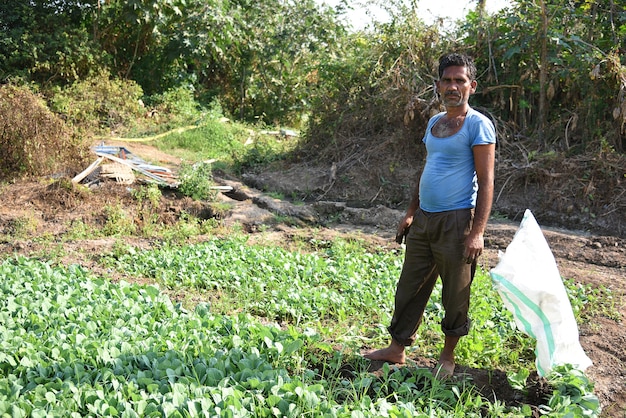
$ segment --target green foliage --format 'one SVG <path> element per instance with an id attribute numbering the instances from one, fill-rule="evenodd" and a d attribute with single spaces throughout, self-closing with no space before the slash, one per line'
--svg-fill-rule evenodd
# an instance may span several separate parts
<path id="1" fill-rule="evenodd" d="M 548 379 L 554 391 L 547 404 L 542 407 L 542 413 L 549 416 L 594 416 L 600 409 L 598 398 L 593 394 L 593 384 L 582 371 L 574 369 L 568 365 L 555 367 Z"/>
<path id="2" fill-rule="evenodd" d="M 520 390 L 524 390 L 526 386 L 526 382 L 528 377 L 529 377 L 530 373 L 528 369 L 523 368 L 514 373 L 509 373 L 507 376 L 509 384 L 515 389 Z"/>
<path id="3" fill-rule="evenodd" d="M 149 205 L 153 210 L 159 207 L 162 194 L 157 184 L 150 184 L 146 186 L 142 186 L 133 192 L 133 196 L 139 201 L 142 206 L 146 203 L 149 203 Z"/>
<path id="4" fill-rule="evenodd" d="M 67 121 L 79 129 L 89 132 L 97 132 L 103 129 L 109 130 L 132 127 L 137 119 L 143 116 L 144 110 L 141 104 L 142 90 L 135 82 L 112 78 L 108 72 L 104 71 L 97 74 L 76 82 L 65 88 L 58 90 L 52 98 L 52 106 L 54 110 L 64 116 Z"/>
<path id="5" fill-rule="evenodd" d="M 218 95 L 230 113 L 249 121 L 300 123 L 308 105 L 307 81 L 317 64 L 334 51 L 345 31 L 336 21 L 334 12 L 329 8 L 322 9 L 312 0 L 293 2 L 266 0 L 262 2 L 232 2 L 193 0 L 155 0 L 132 2 L 116 0 L 104 2 L 57 2 L 39 0 L 31 2 L 10 1 L 0 8 L 0 20 L 7 29 L 0 37 L 0 74 L 3 78 L 20 76 L 47 85 L 66 85 L 105 68 L 117 78 L 136 81 L 149 96 L 194 85 L 198 95 L 209 102 Z"/>
<path id="6" fill-rule="evenodd" d="M 593 288 L 577 285 L 571 281 L 565 281 L 566 289 L 570 300 L 574 301 L 572 308 L 578 323 L 584 323 L 597 316 L 603 316 L 618 321 L 622 321 L 622 316 L 618 308 L 621 302 L 621 297 L 605 287 L 597 287 Z"/>
<path id="7" fill-rule="evenodd" d="M 157 112 L 155 116 L 161 120 L 162 115 L 167 118 L 167 123 L 171 125 L 178 126 L 193 123 L 199 123 L 204 116 L 205 111 L 200 107 L 194 96 L 193 86 L 189 85 L 181 85 L 167 90 L 164 93 L 151 95 L 146 101 L 146 105 L 151 107 Z M 219 103 L 215 102 L 211 104 L 209 113 L 212 115 L 217 114 L 222 115 Z"/>
<path id="8" fill-rule="evenodd" d="M 472 51 L 484 73 L 479 81 L 483 93 L 475 98 L 477 102 L 494 110 L 511 130 L 534 136 L 539 144 L 545 143 L 549 149 L 571 149 L 581 152 L 599 140 L 596 130 L 599 126 L 616 149 L 624 151 L 621 133 L 624 117 L 623 98 L 621 93 L 626 85 L 624 57 L 616 53 L 615 46 L 620 38 L 620 27 L 626 24 L 625 6 L 608 1 L 581 2 L 564 5 L 558 2 L 515 1 L 511 9 L 493 18 L 486 18 L 478 14 L 471 14 L 461 29 L 464 36 L 463 46 Z M 539 115 L 538 108 L 542 94 L 547 103 L 544 115 Z M 545 120 L 544 137 L 540 139 L 539 120 Z M 543 63 L 540 51 L 546 41 L 546 57 Z M 546 72 L 546 81 L 541 84 L 540 71 L 543 67 Z M 547 22 L 546 36 L 542 35 L 544 14 Z M 618 23 L 608 24 L 606 19 L 616 19 Z M 543 2 L 546 7 L 545 13 L 540 9 Z"/>
<path id="9" fill-rule="evenodd" d="M 393 283 L 401 264 L 401 253 L 364 251 L 356 242 L 330 242 L 315 253 L 292 253 L 274 248 L 247 245 L 241 238 L 230 238 L 187 247 L 169 247 L 155 252 L 141 251 L 121 243 L 115 246 L 109 266 L 136 277 L 168 283 L 174 290 L 188 292 L 189 286 L 218 287 L 220 296 L 229 300 L 220 315 L 215 306 L 201 303 L 188 310 L 174 304 L 156 287 L 112 282 L 95 276 L 79 266 L 58 267 L 21 257 L 0 262 L 0 295 L 6 306 L 0 314 L 3 337 L 0 341 L 0 413 L 22 416 L 54 415 L 59 416 L 113 415 L 128 416 L 194 416 L 201 412 L 219 417 L 226 407 L 236 416 L 384 416 L 407 417 L 436 416 L 514 417 L 531 416 L 531 408 L 487 401 L 469 381 L 440 382 L 427 369 L 383 367 L 378 375 L 369 374 L 367 362 L 355 352 L 362 342 L 363 312 L 375 321 L 389 321 L 389 312 L 384 308 L 393 297 Z M 588 379 L 580 372 L 565 366 L 555 369 L 549 380 L 554 392 L 541 411 L 548 416 L 598 416 L 599 407 Z M 495 314 L 504 308 L 493 298 L 494 291 L 481 293 Z M 438 328 L 440 322 L 435 318 L 424 325 Z M 431 304 L 428 315 L 437 317 L 437 307 Z M 471 358 L 485 357 L 484 353 L 475 351 Z M 330 334 L 324 323 L 337 326 Z M 249 315 L 254 313 L 265 317 L 260 321 Z M 489 281 L 482 272 L 476 279 Z M 273 322 L 281 317 L 281 326 Z"/>
<path id="10" fill-rule="evenodd" d="M 92 227 L 81 220 L 73 220 L 69 225 L 65 234 L 63 238 L 65 240 L 72 240 L 87 239 L 94 238 L 98 234 Z"/>
<path id="11" fill-rule="evenodd" d="M 163 241 L 165 243 L 169 245 L 179 245 L 187 243 L 189 238 L 210 234 L 220 226 L 218 220 L 213 218 L 201 220 L 183 212 L 175 224 L 161 230 L 159 236 Z"/>
<path id="12" fill-rule="evenodd" d="M 35 82 L 45 87 L 56 84 L 70 83 L 88 75 L 96 68 L 100 68 L 106 64 L 106 59 L 98 45 L 91 37 L 91 28 L 85 20 L 95 2 L 73 1 L 56 2 L 47 0 L 35 0 L 26 2 L 19 0 L 5 0 L 0 5 L 0 22 L 2 29 L 0 33 L 0 79 L 4 81 L 22 79 Z"/>
<path id="13" fill-rule="evenodd" d="M 178 186 L 178 190 L 185 195 L 197 200 L 212 200 L 215 198 L 216 192 L 212 187 L 213 186 L 211 164 L 204 162 L 191 165 L 184 163 L 180 165 L 179 175 L 180 185 Z"/>
<path id="14" fill-rule="evenodd" d="M 184 1 L 180 0 L 56 2 L 44 0 L 25 2 L 11 0 L 0 6 L 3 29 L 0 38 L 0 78 L 34 81 L 48 91 L 53 86 L 64 86 L 104 71 L 121 80 L 136 82 L 146 93 L 181 117 L 191 118 L 198 110 L 189 99 L 191 95 L 203 105 L 219 99 L 228 114 L 243 121 L 275 125 L 288 124 L 307 131 L 312 151 L 338 138 L 390 133 L 403 125 L 421 124 L 438 105 L 431 89 L 435 62 L 442 52 L 455 49 L 470 52 L 476 59 L 479 70 L 479 91 L 473 100 L 505 126 L 500 133 L 530 136 L 542 147 L 580 153 L 604 137 L 616 152 L 624 152 L 623 129 L 626 113 L 622 91 L 626 85 L 624 56 L 616 48 L 626 31 L 625 5 L 609 0 L 566 4 L 545 1 L 545 12 L 536 1 L 519 0 L 495 16 L 488 16 L 479 10 L 471 11 L 462 23 L 444 33 L 439 26 L 426 26 L 416 13 L 415 4 L 406 1 L 378 2 L 390 15 L 389 22 L 373 26 L 362 32 L 348 32 L 341 22 L 343 4 L 336 11 L 311 0 L 295 2 L 268 0 L 260 2 Z M 116 128 L 123 121 L 119 105 L 97 110 L 103 127 Z M 56 108 L 69 112 L 70 97 L 59 101 Z"/>
<path id="15" fill-rule="evenodd" d="M 339 242 L 332 245 L 325 254 L 313 255 L 290 253 L 280 249 L 247 246 L 239 239 L 228 241 L 214 240 L 204 244 L 182 248 L 168 248 L 152 253 L 136 253 L 121 257 L 116 262 L 117 268 L 130 274 L 153 277 L 169 287 L 184 286 L 199 289 L 218 289 L 234 301 L 239 300 L 242 310 L 278 320 L 287 320 L 306 323 L 320 319 L 343 321 L 370 306 L 385 306 L 383 299 L 392 298 L 393 284 L 401 262 L 394 254 L 365 254 L 357 246 Z M 375 283 L 365 280 L 375 269 L 379 277 Z M 360 259 L 349 256 L 355 254 L 351 249 L 363 255 Z M 384 310 L 373 316 L 390 315 Z"/>
<path id="16" fill-rule="evenodd" d="M 106 205 L 104 208 L 104 212 L 105 222 L 101 231 L 104 236 L 126 236 L 133 235 L 137 229 L 132 216 L 119 204 L 117 205 Z"/>
<path id="17" fill-rule="evenodd" d="M 273 124 L 281 123 L 299 127 L 303 121 L 304 114 L 308 111 L 311 98 L 310 86 L 315 81 L 318 66 L 334 55 L 343 52 L 342 45 L 345 29 L 337 23 L 334 11 L 328 8 L 320 9 L 314 0 L 280 2 L 276 0 L 267 0 L 262 2 L 241 2 L 234 14 L 239 36 L 232 40 L 241 52 L 236 56 L 226 56 L 230 66 L 232 84 L 224 86 L 222 94 L 225 105 L 233 114 L 246 121 Z"/>
<path id="18" fill-rule="evenodd" d="M 282 140 L 278 137 L 267 135 L 260 135 L 254 134 L 252 142 L 240 154 L 234 155 L 234 162 L 233 167 L 236 172 L 242 172 L 246 170 L 253 170 L 256 168 L 266 166 L 279 161 L 286 159 L 291 152 L 297 147 L 298 143 L 294 141 Z"/>
<path id="19" fill-rule="evenodd" d="M 449 47 L 449 41 L 441 36 L 436 27 L 428 27 L 415 14 L 407 13 L 378 28 L 376 32 L 356 33 L 346 38 L 343 53 L 322 61 L 317 68 L 315 83 L 311 83 L 311 110 L 302 153 L 306 158 L 318 158 L 322 160 L 340 161 L 351 153 L 354 147 L 349 142 L 358 138 L 361 148 L 368 139 L 378 144 L 381 138 L 388 138 L 399 131 L 402 135 L 403 126 L 413 127 L 424 125 L 432 109 L 438 109 L 438 103 L 434 102 L 433 81 L 435 66 L 439 55 Z M 417 142 L 413 136 L 402 143 Z M 375 155 L 380 153 L 380 148 L 372 147 Z M 368 146 L 362 152 L 368 152 Z"/>
<path id="20" fill-rule="evenodd" d="M 66 125 L 60 117 L 49 110 L 43 100 L 26 87 L 19 87 L 11 85 L 0 86 L 0 153 L 2 157 L 0 164 L 0 179 L 13 179 L 23 176 L 35 176 L 50 175 L 57 171 L 74 171 L 84 163 L 87 148 Z"/>

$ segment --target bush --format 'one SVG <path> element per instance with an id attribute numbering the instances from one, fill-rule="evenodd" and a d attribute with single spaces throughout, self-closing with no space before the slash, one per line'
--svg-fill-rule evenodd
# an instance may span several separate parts
<path id="1" fill-rule="evenodd" d="M 170 123 L 177 124 L 186 124 L 198 122 L 204 116 L 201 108 L 194 98 L 194 94 L 193 87 L 189 85 L 184 85 L 168 90 L 161 94 L 156 94 L 147 98 L 147 104 L 155 109 L 158 115 L 162 115 L 168 119 Z"/>
<path id="2" fill-rule="evenodd" d="M 75 171 L 82 167 L 85 159 L 87 149 L 60 117 L 50 111 L 43 100 L 26 87 L 19 87 L 11 85 L 0 86 L 0 153 L 3 157 L 0 161 L 0 179 L 9 180 L 25 176 L 38 176 L 53 173 L 59 171 Z"/>
<path id="3" fill-rule="evenodd" d="M 179 175 L 181 182 L 179 186 L 180 192 L 186 196 L 188 196 L 195 200 L 214 200 L 216 193 L 216 191 L 212 189 L 213 183 L 212 178 L 211 163 L 200 162 L 193 165 L 183 163 L 180 168 Z"/>
<path id="4" fill-rule="evenodd" d="M 141 87 L 131 80 L 123 80 L 111 78 L 108 72 L 104 71 L 99 74 L 77 82 L 66 88 L 57 92 L 52 99 L 52 106 L 53 110 L 63 115 L 69 123 L 81 130 L 89 133 L 105 130 L 111 131 L 128 129 L 134 126 L 136 122 L 145 112 L 141 99 L 143 95 Z"/>

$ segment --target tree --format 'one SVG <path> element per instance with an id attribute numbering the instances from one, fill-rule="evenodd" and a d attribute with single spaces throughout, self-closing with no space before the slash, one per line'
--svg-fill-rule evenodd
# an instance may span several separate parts
<path id="1" fill-rule="evenodd" d="M 4 80 L 18 77 L 44 85 L 52 83 L 63 83 L 73 81 L 87 74 L 95 67 L 101 65 L 103 58 L 96 45 L 91 40 L 83 19 L 85 12 L 93 5 L 86 1 L 66 1 L 60 2 L 41 0 L 32 0 L 27 2 L 20 0 L 6 0 L 0 4 L 0 78 Z"/>
<path id="2" fill-rule="evenodd" d="M 626 13 L 616 13 L 626 6 L 618 6 L 610 0 L 595 2 L 588 1 L 564 4 L 553 0 L 532 1 L 516 1 L 513 8 L 493 17 L 484 19 L 471 14 L 462 29 L 465 46 L 473 51 L 478 60 L 479 68 L 490 68 L 482 83 L 483 87 L 478 98 L 481 103 L 492 108 L 517 131 L 533 137 L 545 148 L 569 149 L 575 147 L 582 149 L 604 138 L 616 149 L 622 149 L 624 134 L 614 119 L 614 109 L 621 108 L 620 92 L 624 73 L 624 59 L 613 40 L 620 36 L 624 40 L 626 33 Z M 497 64 L 492 66 L 486 59 Z"/>
<path id="3" fill-rule="evenodd" d="M 242 119 L 253 120 L 260 118 L 268 122 L 274 122 L 278 120 L 299 124 L 302 114 L 307 111 L 310 101 L 308 88 L 310 80 L 314 75 L 320 63 L 330 58 L 340 50 L 345 30 L 336 20 L 336 14 L 330 9 L 320 9 L 315 0 L 296 1 L 286 0 L 267 0 L 263 2 L 242 0 L 238 2 L 235 15 L 240 29 L 235 45 L 238 53 L 232 56 L 230 61 L 233 78 L 237 83 L 232 85 L 226 96 L 230 98 L 230 108 L 238 110 L 238 114 Z"/>

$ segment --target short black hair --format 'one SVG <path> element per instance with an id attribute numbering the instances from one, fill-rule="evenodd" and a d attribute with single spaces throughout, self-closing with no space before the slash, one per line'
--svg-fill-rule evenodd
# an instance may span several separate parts
<path id="1" fill-rule="evenodd" d="M 468 77 L 472 81 L 476 79 L 477 70 L 472 58 L 464 54 L 458 53 L 450 53 L 444 55 L 440 57 L 439 62 L 438 74 L 440 79 L 443 75 L 443 73 L 446 68 L 452 66 L 460 66 L 466 68 Z"/>

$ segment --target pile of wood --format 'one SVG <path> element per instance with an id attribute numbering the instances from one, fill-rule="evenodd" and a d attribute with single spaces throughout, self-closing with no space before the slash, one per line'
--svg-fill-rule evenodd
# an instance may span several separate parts
<path id="1" fill-rule="evenodd" d="M 89 185 L 99 182 L 103 178 L 113 179 L 122 184 L 131 184 L 137 181 L 149 183 L 155 183 L 161 186 L 176 188 L 179 184 L 177 177 L 171 170 L 165 167 L 150 164 L 135 155 L 124 147 L 114 146 L 107 146 L 103 144 L 92 148 L 97 158 L 92 164 L 72 179 L 74 183 L 83 183 Z"/>

